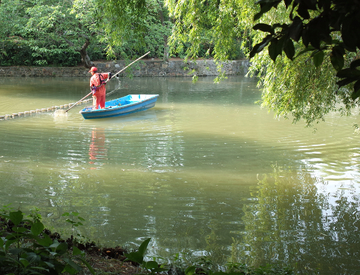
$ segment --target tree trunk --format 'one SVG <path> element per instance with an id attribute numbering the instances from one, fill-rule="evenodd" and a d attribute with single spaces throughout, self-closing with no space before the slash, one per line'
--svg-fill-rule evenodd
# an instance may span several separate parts
<path id="1" fill-rule="evenodd" d="M 163 60 L 167 62 L 169 58 L 169 47 L 167 43 L 168 37 L 167 35 L 163 35 L 163 41 L 164 51 L 164 55 Z M 158 4 L 160 8 L 158 14 L 160 18 L 161 23 L 164 27 L 165 22 L 164 15 L 162 8 L 162 5 L 160 1 L 158 1 Z"/>
<path id="2" fill-rule="evenodd" d="M 89 68 L 89 69 L 94 65 L 87 53 L 87 48 L 90 44 L 90 40 L 89 37 L 83 35 L 79 35 L 85 38 L 85 42 L 81 48 L 79 49 L 75 49 L 80 53 L 81 57 L 81 60 L 84 64 L 85 68 Z M 74 43 L 64 37 L 62 38 L 72 47 L 74 47 Z"/>
<path id="3" fill-rule="evenodd" d="M 94 65 L 87 53 L 87 47 L 89 46 L 90 42 L 87 38 L 85 42 L 79 51 L 80 53 L 82 62 L 84 62 L 84 64 L 85 68 L 89 68 L 89 69 Z"/>

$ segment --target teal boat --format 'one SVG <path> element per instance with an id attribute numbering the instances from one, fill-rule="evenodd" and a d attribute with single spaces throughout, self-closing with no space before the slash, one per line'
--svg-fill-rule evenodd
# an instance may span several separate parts
<path id="1" fill-rule="evenodd" d="M 105 109 L 93 109 L 93 107 L 86 107 L 79 112 L 86 119 L 93 119 L 113 117 L 126 115 L 141 111 L 144 111 L 155 106 L 155 104 L 159 95 L 157 94 L 130 94 L 123 97 L 108 101 L 105 104 Z"/>

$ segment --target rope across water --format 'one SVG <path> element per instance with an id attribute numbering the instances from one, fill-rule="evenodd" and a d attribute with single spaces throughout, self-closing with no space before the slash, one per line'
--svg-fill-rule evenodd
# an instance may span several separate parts
<path id="1" fill-rule="evenodd" d="M 57 110 L 66 109 L 67 109 L 74 105 L 76 103 L 70 103 L 66 104 L 57 106 L 53 106 L 46 108 L 37 109 L 28 111 L 14 113 L 10 114 L 0 115 L 0 121 L 5 120 L 7 120 L 22 117 L 26 117 L 40 113 L 53 112 Z M 77 105 L 81 105 L 82 104 L 87 103 L 93 100 L 92 98 L 84 100 L 81 102 L 77 103 Z M 120 89 L 116 89 L 116 90 L 110 92 L 106 95 L 108 96 L 118 91 Z"/>

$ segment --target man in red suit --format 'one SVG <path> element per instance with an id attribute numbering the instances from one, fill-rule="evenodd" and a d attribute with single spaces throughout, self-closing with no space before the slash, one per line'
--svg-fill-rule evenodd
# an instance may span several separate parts
<path id="1" fill-rule="evenodd" d="M 93 75 L 90 79 L 90 85 L 93 95 L 93 108 L 96 109 L 100 108 L 101 109 L 105 108 L 106 88 L 106 83 L 111 77 L 111 73 L 97 73 L 97 68 L 92 66 L 89 72 Z"/>

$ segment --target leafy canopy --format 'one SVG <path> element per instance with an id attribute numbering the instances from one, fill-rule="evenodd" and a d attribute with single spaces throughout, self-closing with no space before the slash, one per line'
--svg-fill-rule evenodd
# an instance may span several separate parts
<path id="1" fill-rule="evenodd" d="M 150 56 L 162 57 L 166 48 L 167 37 L 170 35 L 172 26 L 168 16 L 168 13 L 163 4 L 163 0 L 123 0 L 121 1 L 96 1 L 95 4 L 99 14 L 101 14 L 101 22 L 98 26 L 104 31 L 104 35 L 100 41 L 107 43 L 107 55 L 114 56 L 118 52 L 125 57 L 130 57 L 137 56 L 151 50 Z M 85 0 L 75 0 L 78 2 L 87 1 Z"/>
<path id="2" fill-rule="evenodd" d="M 357 27 L 360 19 L 359 12 L 359 5 L 356 0 L 260 0 L 256 2 L 248 0 L 215 0 L 187 1 L 165 0 L 171 14 L 175 21 L 175 27 L 170 42 L 173 48 L 178 44 L 185 43 L 192 43 L 187 52 L 187 57 L 196 58 L 200 48 L 199 45 L 207 39 L 216 45 L 213 49 L 215 59 L 226 60 L 232 47 L 238 47 L 234 40 L 241 40 L 242 52 L 250 52 L 249 56 L 251 60 L 250 75 L 258 75 L 263 90 L 262 105 L 271 109 L 279 116 L 291 117 L 296 121 L 304 119 L 308 125 L 321 120 L 330 112 L 337 111 L 343 114 L 348 114 L 358 103 L 360 80 L 358 56 L 360 31 Z"/>
<path id="3" fill-rule="evenodd" d="M 272 9 L 278 7 L 280 3 L 284 4 L 288 12 L 289 18 L 288 22 L 276 22 L 272 24 L 259 23 L 254 26 L 254 30 L 258 30 L 263 32 L 268 33 L 261 42 L 255 45 L 250 54 L 250 58 L 261 51 L 268 45 L 268 52 L 273 62 L 283 51 L 289 59 L 294 59 L 296 51 L 293 43 L 301 43 L 302 47 L 298 47 L 297 52 L 297 56 L 309 52 L 316 68 L 322 65 L 326 56 L 330 57 L 331 64 L 336 71 L 336 76 L 341 79 L 337 83 L 340 88 L 354 82 L 353 91 L 351 95 L 353 100 L 357 99 L 360 95 L 360 61 L 356 56 L 349 53 L 358 53 L 360 46 L 360 31 L 358 27 L 360 23 L 360 4 L 355 0 L 258 0 L 261 10 L 254 17 L 255 21 L 262 18 Z M 350 64 L 345 63 L 350 60 Z"/>
<path id="4" fill-rule="evenodd" d="M 7 18 L 10 24 L 5 24 L 0 35 L 0 41 L 9 46 L 4 47 L 3 56 L 10 56 L 15 57 L 19 54 L 13 49 L 18 48 L 23 52 L 30 52 L 26 65 L 46 65 L 50 64 L 59 65 L 76 65 L 80 60 L 81 49 L 85 43 L 90 43 L 93 39 L 96 32 L 96 19 L 94 15 L 94 9 L 90 7 L 91 1 L 87 1 L 89 5 L 81 7 L 73 7 L 73 0 L 29 0 L 25 1 L 15 0 L 2 0 L 0 6 L 0 13 L 3 18 Z M 19 58 L 21 63 L 26 61 Z M 24 63 L 18 64 L 23 65 Z"/>
<path id="5" fill-rule="evenodd" d="M 247 33 L 250 29 L 252 23 L 243 19 L 252 17 L 254 12 L 253 6 L 253 1 L 247 0 L 230 0 L 226 1 L 212 0 L 203 0 L 199 1 L 195 0 L 186 1 L 168 0 L 164 1 L 169 10 L 171 18 L 174 20 L 174 25 L 173 32 L 170 38 L 169 43 L 175 53 L 183 52 L 185 44 L 187 46 L 185 52 L 187 58 L 197 58 L 201 50 L 201 46 L 205 44 L 209 45 L 206 55 L 214 57 L 219 60 L 227 60 L 232 58 L 231 54 L 239 50 L 243 42 L 246 46 Z"/>

